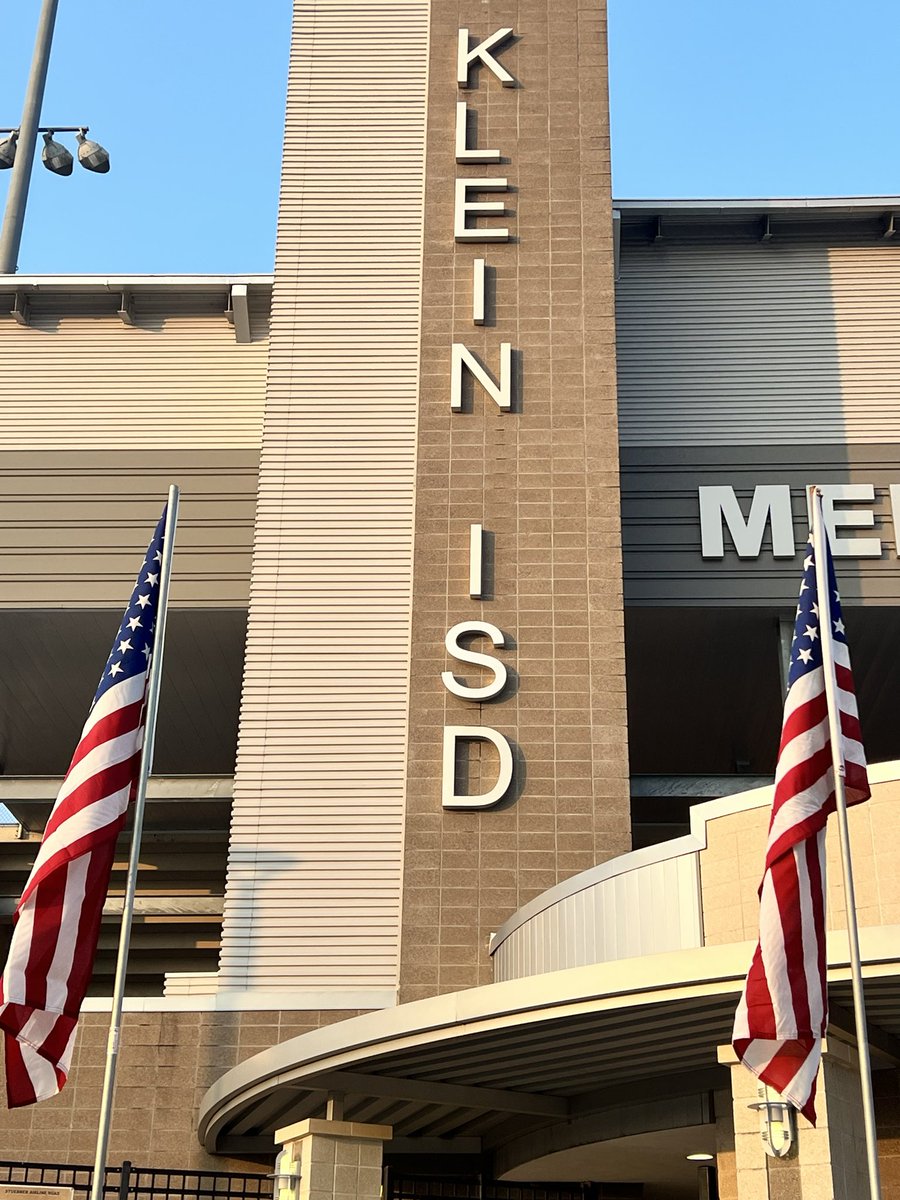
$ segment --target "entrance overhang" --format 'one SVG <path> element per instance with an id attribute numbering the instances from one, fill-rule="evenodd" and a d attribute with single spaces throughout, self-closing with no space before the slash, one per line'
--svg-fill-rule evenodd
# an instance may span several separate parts
<path id="1" fill-rule="evenodd" d="M 324 1112 L 329 1096 L 340 1095 L 345 1119 L 392 1126 L 395 1150 L 453 1150 L 471 1152 L 492 1148 L 526 1132 L 578 1119 L 616 1103 L 701 1093 L 728 1081 L 716 1064 L 716 1046 L 729 1041 L 735 1002 L 754 946 L 738 943 L 593 965 L 444 995 L 353 1018 L 273 1046 L 228 1072 L 205 1094 L 199 1113 L 199 1137 L 210 1153 L 272 1153 L 275 1129 Z M 864 928 L 861 938 L 872 1023 L 900 1037 L 900 927 Z M 851 1006 L 846 933 L 829 934 L 829 989 L 838 1006 Z"/>

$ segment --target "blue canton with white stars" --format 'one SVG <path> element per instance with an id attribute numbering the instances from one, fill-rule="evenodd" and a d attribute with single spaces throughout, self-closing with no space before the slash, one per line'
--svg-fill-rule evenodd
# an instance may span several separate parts
<path id="1" fill-rule="evenodd" d="M 803 578 L 801 584 L 792 644 L 789 674 L 789 687 L 802 676 L 823 665 L 818 597 L 813 545 L 811 539 L 806 548 Z M 846 639 L 839 594 L 830 550 L 826 545 L 827 569 L 830 592 L 830 603 L 833 641 L 846 644 Z"/>
<path id="2" fill-rule="evenodd" d="M 95 704 L 110 687 L 147 670 L 152 655 L 156 625 L 166 513 L 164 509 L 136 581 L 133 592 L 105 667 L 93 703 Z"/>

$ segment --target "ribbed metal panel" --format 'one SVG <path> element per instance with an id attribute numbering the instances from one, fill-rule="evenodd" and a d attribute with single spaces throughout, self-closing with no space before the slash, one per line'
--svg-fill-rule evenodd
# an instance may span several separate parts
<path id="1" fill-rule="evenodd" d="M 310 0 L 295 4 L 267 395 L 221 971 L 222 988 L 364 988 L 396 985 L 404 788 L 423 207 L 428 0 Z"/>
<path id="2" fill-rule="evenodd" d="M 3 414 L 3 450 L 92 450 L 108 447 L 111 467 L 122 448 L 163 449 L 255 449 L 260 442 L 267 352 L 268 289 L 251 291 L 251 343 L 238 344 L 223 311 L 227 296 L 203 302 L 200 312 L 196 298 L 179 295 L 175 286 L 171 292 L 137 299 L 134 326 L 125 325 L 115 314 L 116 297 L 68 296 L 63 309 L 42 296 L 33 300 L 28 326 L 3 321 L 3 369 L 0 373 L 0 402 Z"/>
<path id="3" fill-rule="evenodd" d="M 98 278 L 23 279 L 28 325 L 5 319 L 2 326 L 3 369 L 0 376 L 3 435 L 0 457 L 0 608 L 118 608 L 130 592 L 138 563 L 172 481 L 181 485 L 183 501 L 176 551 L 172 602 L 179 606 L 246 607 L 253 513 L 265 391 L 270 290 L 266 281 L 254 280 L 249 287 L 250 342 L 238 343 L 225 314 L 232 280 L 212 276 L 193 279 L 137 277 L 118 286 Z M 127 283 L 132 325 L 125 324 L 117 313 Z M 0 305 L 11 308 L 14 297 L 0 286 Z"/>
<path id="4" fill-rule="evenodd" d="M 696 605 L 779 606 L 791 612 L 796 602 L 797 577 L 808 528 L 804 489 L 806 484 L 872 484 L 875 500 L 857 506 L 857 512 L 871 506 L 877 518 L 872 534 L 882 540 L 881 558 L 841 560 L 838 568 L 844 602 L 895 605 L 900 601 L 900 561 L 896 554 L 896 514 L 890 501 L 889 486 L 897 478 L 898 444 L 857 443 L 826 444 L 630 447 L 622 451 L 622 500 L 626 604 L 661 606 Z M 698 488 L 703 485 L 732 486 L 744 513 L 749 513 L 755 488 L 764 483 L 790 486 L 796 551 L 795 558 L 774 559 L 771 550 L 771 528 L 767 527 L 760 555 L 742 559 L 733 551 L 730 533 L 725 533 L 725 555 L 723 559 L 702 558 Z M 848 536 L 869 537 L 868 529 L 848 529 Z"/>
<path id="5" fill-rule="evenodd" d="M 183 499 L 176 542 L 172 597 L 176 606 L 242 608 L 247 605 L 258 450 L 206 449 L 197 433 L 192 449 L 134 449 L 124 433 L 119 444 L 111 445 L 118 435 L 106 433 L 102 451 L 96 444 L 79 452 L 0 450 L 0 609 L 121 608 L 130 593 L 142 555 L 163 506 L 170 482 L 181 485 Z M 131 396 L 123 393 L 114 429 L 127 429 L 122 410 Z M 210 432 L 228 436 L 228 426 L 210 421 Z M 217 376 L 226 390 L 228 376 L 223 365 Z"/>
<path id="6" fill-rule="evenodd" d="M 835 247 L 815 242 L 793 243 L 776 240 L 751 244 L 630 244 L 623 246 L 617 299 L 620 432 L 622 446 L 900 442 L 900 250 L 887 242 Z"/>
<path id="7" fill-rule="evenodd" d="M 509 933 L 493 954 L 495 982 L 516 979 L 590 964 L 700 947 L 703 943 L 697 852 L 691 852 L 628 870 L 584 888 L 544 908 Z"/>

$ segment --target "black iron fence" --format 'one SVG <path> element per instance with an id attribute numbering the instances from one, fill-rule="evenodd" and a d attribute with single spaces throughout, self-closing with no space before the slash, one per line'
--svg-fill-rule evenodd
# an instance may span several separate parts
<path id="1" fill-rule="evenodd" d="M 167 1170 L 139 1167 L 126 1160 L 120 1166 L 105 1168 L 103 1191 L 106 1200 L 272 1200 L 272 1180 L 264 1175 L 201 1171 Z M 87 1200 L 92 1189 L 93 1166 L 6 1161 L 0 1161 L 0 1184 L 12 1184 L 37 1187 L 64 1187 L 73 1189 L 75 1200 Z"/>
<path id="2" fill-rule="evenodd" d="M 504 1183 L 477 1176 L 450 1178 L 407 1174 L 393 1170 L 385 1170 L 384 1200 L 630 1200 L 641 1196 L 640 1184 L 549 1184 Z M 119 1166 L 106 1168 L 103 1191 L 105 1200 L 272 1200 L 272 1179 L 264 1175 L 200 1171 L 164 1170 L 139 1167 L 126 1160 Z M 93 1176 L 93 1166 L 7 1161 L 0 1161 L 0 1183 L 40 1187 L 64 1187 L 73 1189 L 75 1200 L 89 1200 Z"/>

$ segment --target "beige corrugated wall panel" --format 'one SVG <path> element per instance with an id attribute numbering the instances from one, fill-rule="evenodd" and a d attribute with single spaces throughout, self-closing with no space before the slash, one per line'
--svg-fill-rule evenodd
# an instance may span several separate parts
<path id="1" fill-rule="evenodd" d="M 429 7 L 426 0 L 310 0 L 295 6 L 267 392 L 246 659 L 219 986 L 230 989 L 393 989 L 397 982 L 404 789 L 423 210 L 426 75 Z"/>
<path id="2" fill-rule="evenodd" d="M 133 294 L 135 325 L 125 325 L 116 314 L 119 294 L 77 288 L 66 289 L 62 283 L 30 294 L 30 326 L 0 322 L 2 438 L 0 442 L 0 608 L 120 608 L 132 588 L 137 566 L 173 481 L 182 487 L 182 502 L 171 599 L 179 607 L 246 607 L 267 359 L 269 288 L 250 285 L 251 342 L 239 344 L 224 314 L 227 288 L 195 294 L 174 285 Z"/>
<path id="3" fill-rule="evenodd" d="M 773 242 L 747 245 L 624 245 L 617 291 L 620 435 L 623 446 L 900 442 L 900 249 L 884 243 L 835 248 L 822 244 Z"/>
<path id="4" fill-rule="evenodd" d="M 251 303 L 251 343 L 238 344 L 223 311 L 183 311 L 191 302 L 165 297 L 138 298 L 135 326 L 126 325 L 111 311 L 62 313 L 33 306 L 30 326 L 22 327 L 9 320 L 2 325 L 3 369 L 0 376 L 4 450 L 91 450 L 121 447 L 123 435 L 128 447 L 161 448 L 255 449 L 260 443 L 267 354 L 267 295 L 255 294 Z"/>

